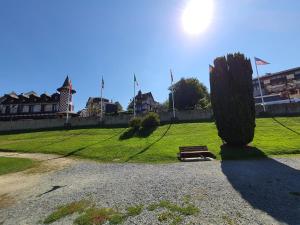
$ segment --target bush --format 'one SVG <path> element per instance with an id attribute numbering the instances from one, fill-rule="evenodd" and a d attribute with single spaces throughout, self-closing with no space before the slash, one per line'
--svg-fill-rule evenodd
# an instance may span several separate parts
<path id="1" fill-rule="evenodd" d="M 225 57 L 220 57 L 214 60 L 214 68 L 211 68 L 210 75 L 211 97 L 211 101 L 217 128 L 218 130 L 218 135 L 228 144 L 233 145 L 244 146 L 253 141 L 255 125 L 255 107 L 253 95 L 252 72 L 251 60 L 245 58 L 243 54 L 238 53 L 236 54 L 230 54 Z"/>
<path id="2" fill-rule="evenodd" d="M 150 128 L 154 128 L 158 126 L 159 126 L 160 122 L 160 119 L 158 114 L 153 112 L 151 112 L 149 113 L 143 117 L 141 124 L 142 128 L 145 129 Z"/>
<path id="3" fill-rule="evenodd" d="M 129 127 L 133 128 L 134 130 L 138 130 L 140 128 L 141 124 L 141 118 L 137 117 L 133 118 L 129 121 Z"/>

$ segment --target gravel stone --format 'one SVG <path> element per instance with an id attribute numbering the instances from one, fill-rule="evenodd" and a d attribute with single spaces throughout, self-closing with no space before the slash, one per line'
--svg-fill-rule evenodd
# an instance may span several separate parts
<path id="1" fill-rule="evenodd" d="M 132 205 L 143 204 L 144 208 L 141 214 L 135 217 L 131 217 L 123 224 L 161 224 L 157 219 L 157 211 L 151 212 L 145 208 L 150 204 L 164 199 L 179 204 L 183 203 L 183 197 L 187 195 L 191 196 L 191 200 L 200 210 L 198 215 L 184 217 L 183 224 L 283 224 L 300 225 L 300 197 L 294 193 L 300 193 L 300 158 L 285 158 L 283 159 L 250 160 L 238 161 L 224 161 L 192 162 L 168 164 L 102 164 L 86 160 L 80 161 L 62 170 L 51 173 L 47 173 L 40 179 L 39 183 L 30 190 L 30 194 L 25 198 L 8 207 L 0 210 L 0 221 L 5 225 L 16 225 L 39 224 L 60 205 L 84 199 L 90 199 L 100 207 L 111 207 L 123 210 Z M 62 219 L 52 224 L 71 224 L 77 216 L 73 215 Z M 47 193 L 53 186 L 64 186 Z"/>

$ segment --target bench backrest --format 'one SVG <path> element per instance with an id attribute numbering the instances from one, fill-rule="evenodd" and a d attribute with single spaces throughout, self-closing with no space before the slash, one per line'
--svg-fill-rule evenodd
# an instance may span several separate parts
<path id="1" fill-rule="evenodd" d="M 190 152 L 195 151 L 208 151 L 208 150 L 207 146 L 183 146 L 179 147 L 180 152 L 184 152 L 183 151 L 185 152 L 192 151 Z"/>

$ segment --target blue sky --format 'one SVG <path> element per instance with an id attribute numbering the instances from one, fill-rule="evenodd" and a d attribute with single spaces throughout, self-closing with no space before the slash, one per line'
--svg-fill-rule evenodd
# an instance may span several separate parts
<path id="1" fill-rule="evenodd" d="M 135 72 L 143 93 L 151 90 L 156 100 L 161 102 L 167 99 L 170 82 L 169 69 L 172 68 L 176 80 L 182 77 L 196 77 L 207 86 L 209 85 L 208 65 L 212 63 L 215 57 L 229 53 L 239 51 L 252 58 L 256 56 L 269 61 L 270 65 L 260 68 L 260 73 L 273 72 L 300 66 L 299 56 L 300 52 L 300 0 L 214 0 L 215 9 L 212 24 L 205 32 L 197 36 L 190 36 L 185 33 L 181 25 L 181 15 L 188 0 L 78 0 L 0 0 L 0 95 L 12 91 L 19 93 L 33 90 L 39 93 L 47 92 L 52 93 L 63 83 L 65 76 L 69 74 L 77 93 L 74 97 L 75 109 L 78 110 L 84 107 L 89 96 L 100 96 L 100 79 L 103 74 L 105 81 L 104 96 L 115 101 L 120 101 L 125 109 L 133 95 L 133 74 Z"/>

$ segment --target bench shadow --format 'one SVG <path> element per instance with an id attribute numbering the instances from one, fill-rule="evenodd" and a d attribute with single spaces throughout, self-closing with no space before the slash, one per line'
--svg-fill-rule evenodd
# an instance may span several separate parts
<path id="1" fill-rule="evenodd" d="M 275 118 L 273 117 L 271 118 L 278 124 L 290 131 L 298 135 L 300 135 L 300 132 L 294 130 L 290 128 Z"/>
<path id="2" fill-rule="evenodd" d="M 145 152 L 155 144 L 159 142 L 159 141 L 163 139 L 170 129 L 172 124 L 170 123 L 169 125 L 162 135 L 157 139 L 153 142 L 148 145 L 140 151 L 133 155 L 127 158 L 128 159 L 124 162 L 128 162 L 137 156 L 144 153 Z"/>
<path id="3" fill-rule="evenodd" d="M 300 171 L 272 158 L 268 158 L 259 148 L 247 147 L 244 149 L 234 149 L 225 145 L 221 146 L 221 147 L 221 155 L 222 159 L 221 166 L 223 172 L 234 189 L 239 192 L 242 198 L 248 202 L 253 208 L 258 209 L 266 213 L 278 221 L 293 225 L 299 224 L 300 220 Z M 234 150 L 239 156 L 246 155 L 255 158 L 259 158 L 262 160 L 242 160 L 234 161 L 225 159 L 233 159 Z M 246 150 L 246 154 L 242 152 Z"/>

